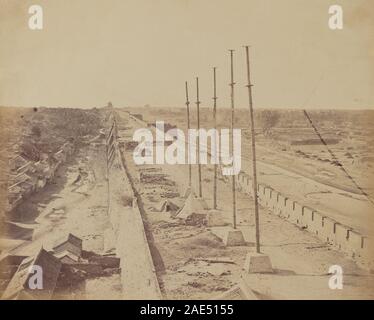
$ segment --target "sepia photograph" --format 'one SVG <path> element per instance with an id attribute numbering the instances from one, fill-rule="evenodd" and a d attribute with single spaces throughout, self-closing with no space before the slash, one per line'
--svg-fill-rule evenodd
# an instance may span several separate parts
<path id="1" fill-rule="evenodd" d="M 139 315 L 174 317 L 178 315 L 234 315 L 237 310 L 232 300 L 374 300 L 374 2 L 370 0 L 45 0 L 0 0 L 0 300 L 143 300 L 135 312 Z M 179 309 L 172 304 L 156 304 L 161 300 L 202 301 L 198 306 L 186 303 Z"/>

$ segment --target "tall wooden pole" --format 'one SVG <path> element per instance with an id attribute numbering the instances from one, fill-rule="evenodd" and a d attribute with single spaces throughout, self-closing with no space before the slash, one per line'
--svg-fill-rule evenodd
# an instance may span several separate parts
<path id="1" fill-rule="evenodd" d="M 257 189 L 257 180 L 256 157 L 255 139 L 254 118 L 253 108 L 252 91 L 252 86 L 250 76 L 249 52 L 249 46 L 245 46 L 246 54 L 247 74 L 248 82 L 247 86 L 248 90 L 249 103 L 250 115 L 251 135 L 252 153 L 252 159 L 253 181 L 253 191 L 255 210 L 255 216 L 256 248 L 256 252 L 260 254 L 260 241 L 259 218 L 258 194 Z"/>
<path id="2" fill-rule="evenodd" d="M 200 137 L 199 139 L 200 131 L 200 105 L 201 101 L 199 99 L 199 79 L 197 76 L 196 81 L 197 99 L 196 103 L 197 107 L 197 128 L 198 132 L 197 139 L 197 153 L 198 169 L 199 189 L 199 196 L 201 199 L 202 195 L 202 191 L 201 174 L 200 153 Z"/>
<path id="3" fill-rule="evenodd" d="M 213 96 L 214 103 L 213 110 L 214 126 L 215 132 L 217 131 L 217 127 L 216 110 L 217 106 L 216 101 L 217 101 L 216 88 L 216 67 L 214 67 L 213 70 L 214 91 L 214 98 Z M 218 161 L 215 161 L 214 168 L 214 176 L 213 205 L 213 209 L 217 210 L 217 167 L 218 167 L 216 163 Z M 215 160 L 217 160 L 216 158 L 218 147 L 217 142 L 218 144 L 217 138 L 215 133 L 214 138 L 214 142 L 215 150 L 214 148 L 215 153 L 214 158 L 215 156 Z"/>
<path id="4" fill-rule="evenodd" d="M 190 101 L 189 103 L 188 87 L 188 83 L 186 80 L 185 84 L 186 98 L 187 116 L 187 135 L 188 137 L 190 126 L 190 111 L 189 107 Z M 191 189 L 192 181 L 192 166 L 190 162 L 191 161 L 187 161 L 189 162 L 189 186 Z"/>
<path id="5" fill-rule="evenodd" d="M 231 89 L 231 137 L 230 152 L 233 157 L 233 153 L 234 137 L 233 133 L 234 127 L 234 115 L 235 117 L 234 110 L 234 85 L 235 85 L 234 81 L 233 60 L 233 54 L 234 50 L 229 50 L 230 52 L 231 68 L 231 81 L 230 85 Z M 232 174 L 232 185 L 233 207 L 233 228 L 236 229 L 236 197 L 235 176 L 236 175 Z M 235 165 L 235 161 L 233 161 L 233 166 Z"/>

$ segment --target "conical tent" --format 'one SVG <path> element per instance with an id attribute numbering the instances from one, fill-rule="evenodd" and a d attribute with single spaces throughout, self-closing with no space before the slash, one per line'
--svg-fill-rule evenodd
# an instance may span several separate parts
<path id="1" fill-rule="evenodd" d="M 158 212 L 177 212 L 179 210 L 179 206 L 169 200 L 166 200 L 162 202 L 161 201 Z"/>
<path id="2" fill-rule="evenodd" d="M 204 211 L 208 209 L 208 206 L 204 199 L 196 197 L 195 193 L 191 193 L 187 198 L 184 205 L 178 213 L 177 218 L 183 219 L 187 219 L 189 217 L 194 214 L 207 214 Z"/>

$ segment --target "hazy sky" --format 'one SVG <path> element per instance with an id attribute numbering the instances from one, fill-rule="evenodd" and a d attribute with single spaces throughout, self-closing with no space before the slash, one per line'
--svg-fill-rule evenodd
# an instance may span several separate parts
<path id="1" fill-rule="evenodd" d="M 251 45 L 252 75 L 255 107 L 374 108 L 374 0 L 368 0 L 32 0 L 0 0 L 0 105 L 13 106 L 68 106 L 85 107 L 102 106 L 111 100 L 115 106 L 141 106 L 145 104 L 160 106 L 184 106 L 184 80 L 190 81 L 191 100 L 195 101 L 195 76 L 199 74 L 201 87 L 201 101 L 208 106 L 212 104 L 212 66 L 218 66 L 218 106 L 229 106 L 229 48 L 235 49 L 236 106 L 247 106 L 245 71 L 244 43 Z M 344 30 L 333 31 L 328 28 L 328 7 L 333 4 L 341 4 L 344 10 Z M 34 31 L 28 29 L 28 7 L 33 4 L 40 4 L 44 10 L 44 30 Z"/>

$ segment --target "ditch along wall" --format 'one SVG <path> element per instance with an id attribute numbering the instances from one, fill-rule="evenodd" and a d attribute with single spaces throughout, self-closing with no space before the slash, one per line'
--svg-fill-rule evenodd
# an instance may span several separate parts
<path id="1" fill-rule="evenodd" d="M 365 236 L 356 231 L 352 228 L 342 224 L 330 218 L 310 207 L 306 206 L 283 195 L 279 192 L 268 186 L 261 184 L 257 184 L 257 190 L 259 203 L 263 206 L 269 208 L 273 213 L 298 226 L 314 234 L 321 240 L 342 251 L 359 263 L 364 268 L 370 270 L 373 268 L 374 256 L 374 246 L 373 239 Z M 236 186 L 238 190 L 244 192 L 253 196 L 253 189 L 252 180 L 249 175 L 242 171 L 237 175 Z M 226 176 L 221 176 L 226 180 L 229 178 Z M 220 175 L 223 171 L 219 170 Z"/>
<path id="2" fill-rule="evenodd" d="M 116 250 L 116 254 L 120 259 L 122 290 L 124 299 L 162 299 L 162 297 L 145 231 L 143 222 L 136 197 L 127 171 L 120 152 L 117 140 L 117 126 L 114 114 L 110 114 L 109 120 L 110 126 L 106 140 L 107 156 L 108 198 L 108 214 L 111 226 L 106 235 L 106 242 L 112 243 Z"/>

